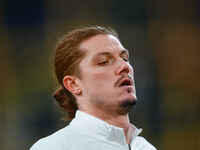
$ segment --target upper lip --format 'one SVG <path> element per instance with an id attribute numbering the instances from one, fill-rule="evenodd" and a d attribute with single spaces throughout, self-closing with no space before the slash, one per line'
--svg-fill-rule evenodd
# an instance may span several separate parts
<path id="1" fill-rule="evenodd" d="M 118 86 L 124 86 L 122 85 L 126 86 L 130 86 L 133 85 L 133 80 L 129 77 L 125 77 L 123 78 L 119 81 Z"/>

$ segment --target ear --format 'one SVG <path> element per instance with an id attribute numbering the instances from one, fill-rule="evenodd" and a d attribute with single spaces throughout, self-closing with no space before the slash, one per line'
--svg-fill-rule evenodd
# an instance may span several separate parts
<path id="1" fill-rule="evenodd" d="M 63 79 L 63 83 L 64 87 L 74 95 L 78 95 L 77 96 L 81 94 L 82 92 L 81 87 L 80 87 L 78 78 L 75 78 L 77 77 L 67 75 L 67 77 L 66 75 Z"/>

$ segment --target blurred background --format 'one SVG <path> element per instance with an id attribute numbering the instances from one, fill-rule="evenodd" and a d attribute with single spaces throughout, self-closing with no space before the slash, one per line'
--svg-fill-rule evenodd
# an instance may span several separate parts
<path id="1" fill-rule="evenodd" d="M 131 121 L 138 127 L 143 129 L 142 135 L 158 149 L 167 150 L 172 149 L 195 150 L 200 149 L 200 121 L 199 117 L 200 113 L 200 63 L 199 59 L 200 53 L 200 2 L 197 0 L 166 0 L 162 1 L 158 0 L 128 0 L 124 1 L 120 0 L 104 0 L 98 1 L 88 0 L 84 1 L 78 0 L 22 0 L 18 1 L 8 0 L 1 0 L 0 3 L 0 68 L 0 92 L 1 96 L 0 105 L 0 150 L 9 150 L 13 149 L 18 150 L 27 149 L 40 138 L 51 134 L 66 125 L 60 120 L 61 115 L 51 95 L 57 87 L 52 65 L 53 64 L 52 57 L 57 39 L 66 32 L 77 27 L 88 25 L 100 25 L 113 27 L 119 33 L 121 41 L 126 48 L 130 50 L 131 56 L 131 62 L 135 68 L 135 76 L 138 99 L 139 99 L 137 106 L 130 115 Z"/>

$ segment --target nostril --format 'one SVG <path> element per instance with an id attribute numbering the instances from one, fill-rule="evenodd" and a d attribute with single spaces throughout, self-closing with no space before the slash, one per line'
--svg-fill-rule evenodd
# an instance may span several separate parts
<path id="1" fill-rule="evenodd" d="M 116 70 L 116 74 L 119 75 L 123 74 L 121 73 L 127 73 L 128 75 L 131 71 L 132 73 L 132 67 L 129 63 L 129 62 L 120 61 L 118 64 L 118 66 Z"/>
<path id="2" fill-rule="evenodd" d="M 128 67 L 124 67 L 121 71 L 120 73 L 125 73 L 123 72 L 128 73 L 130 72 L 130 71 Z"/>

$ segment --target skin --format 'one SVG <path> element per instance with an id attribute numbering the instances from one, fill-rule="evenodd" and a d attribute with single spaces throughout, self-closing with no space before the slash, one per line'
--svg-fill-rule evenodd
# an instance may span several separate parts
<path id="1" fill-rule="evenodd" d="M 80 67 L 81 79 L 74 76 L 64 76 L 63 83 L 66 88 L 73 93 L 76 98 L 78 104 L 79 110 L 80 110 L 97 117 L 113 125 L 123 128 L 126 137 L 127 143 L 130 143 L 131 137 L 131 133 L 134 131 L 130 124 L 128 114 L 129 110 L 124 107 L 127 103 L 133 106 L 137 100 L 135 87 L 134 82 L 133 69 L 128 60 L 128 52 L 117 38 L 111 35 L 98 35 L 84 41 L 80 45 L 80 49 L 86 52 L 86 55 L 80 63 L 79 66 Z M 133 81 L 133 85 L 126 86 L 120 87 L 119 84 L 124 78 L 128 78 L 128 75 Z"/>

